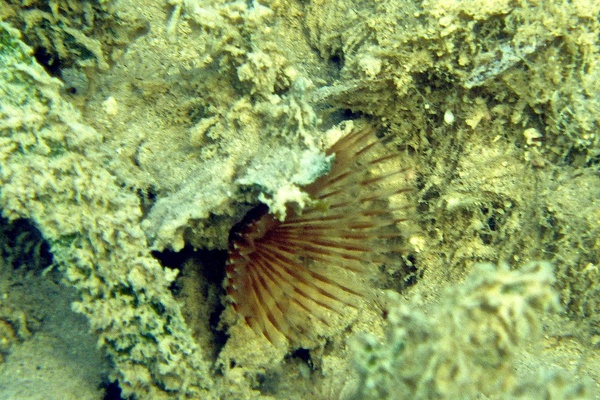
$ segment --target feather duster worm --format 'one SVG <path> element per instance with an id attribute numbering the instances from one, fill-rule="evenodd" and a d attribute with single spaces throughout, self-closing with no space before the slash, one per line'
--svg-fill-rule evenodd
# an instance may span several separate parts
<path id="1" fill-rule="evenodd" d="M 335 157 L 330 173 L 303 188 L 312 200 L 310 205 L 299 211 L 289 206 L 285 220 L 280 221 L 262 204 L 252 210 L 231 230 L 229 253 L 226 269 L 225 288 L 233 309 L 257 335 L 263 335 L 273 344 L 283 343 L 300 344 L 306 336 L 323 327 L 330 326 L 337 317 L 342 317 L 355 307 L 368 291 L 364 278 L 374 263 L 381 262 L 385 253 L 394 251 L 401 234 L 396 225 L 405 219 L 400 215 L 405 208 L 402 204 L 397 207 L 390 206 L 390 198 L 410 190 L 403 182 L 407 175 L 407 169 L 400 168 L 399 154 L 381 155 L 383 148 L 371 127 L 352 132 L 338 140 L 327 152 Z"/>

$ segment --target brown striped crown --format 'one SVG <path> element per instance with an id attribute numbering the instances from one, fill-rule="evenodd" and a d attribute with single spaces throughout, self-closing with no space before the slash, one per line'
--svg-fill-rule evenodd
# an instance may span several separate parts
<path id="1" fill-rule="evenodd" d="M 404 220 L 405 202 L 395 201 L 400 205 L 392 206 L 389 200 L 410 190 L 406 185 L 407 169 L 401 167 L 399 154 L 381 154 L 384 149 L 372 128 L 366 128 L 349 133 L 336 142 L 326 153 L 336 155 L 330 173 L 303 188 L 313 201 L 300 212 L 289 206 L 286 220 L 280 221 L 268 212 L 267 206 L 261 205 L 250 211 L 243 220 L 232 229 L 226 271 L 225 288 L 234 310 L 256 334 L 263 335 L 273 344 L 285 343 L 298 344 L 313 331 L 324 331 L 355 308 L 369 292 L 365 279 L 374 263 L 382 262 L 386 253 L 394 252 L 401 234 L 396 224 Z"/>

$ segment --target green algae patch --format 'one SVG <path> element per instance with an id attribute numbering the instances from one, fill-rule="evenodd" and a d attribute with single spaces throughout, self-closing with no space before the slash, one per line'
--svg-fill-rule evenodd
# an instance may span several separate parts
<path id="1" fill-rule="evenodd" d="M 99 142 L 102 138 L 95 130 L 83 124 L 77 111 L 61 99 L 58 93 L 60 82 L 50 77 L 32 58 L 30 49 L 21 42 L 16 32 L 4 23 L 0 27 L 0 87 L 2 91 L 0 110 L 1 167 L 0 172 L 0 205 L 4 216 L 10 219 L 27 218 L 37 227 L 50 245 L 55 262 L 64 274 L 67 283 L 78 290 L 81 297 L 72 307 L 87 316 L 100 344 L 110 356 L 114 365 L 111 378 L 119 381 L 125 396 L 136 394 L 143 398 L 202 397 L 211 384 L 207 366 L 184 321 L 179 307 L 167 288 L 177 275 L 175 271 L 161 267 L 148 251 L 145 237 L 139 225 L 141 211 L 137 197 L 120 186 L 114 177 L 102 167 L 101 160 L 86 153 L 86 147 Z"/>

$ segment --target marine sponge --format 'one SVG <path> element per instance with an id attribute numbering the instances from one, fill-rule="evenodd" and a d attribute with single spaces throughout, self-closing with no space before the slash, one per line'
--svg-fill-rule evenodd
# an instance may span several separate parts
<path id="1" fill-rule="evenodd" d="M 304 190 L 310 197 L 310 204 L 301 210 L 288 206 L 285 219 L 281 221 L 262 204 L 252 210 L 231 232 L 225 286 L 233 309 L 258 336 L 264 335 L 272 344 L 301 344 L 306 337 L 318 335 L 334 325 L 334 319 L 343 319 L 348 309 L 355 308 L 368 291 L 363 281 L 373 262 L 383 261 L 381 255 L 395 250 L 401 233 L 396 224 L 405 220 L 404 215 L 395 215 L 405 210 L 405 202 L 394 208 L 388 202 L 391 196 L 402 195 L 411 189 L 405 182 L 408 169 L 399 165 L 399 152 L 383 155 L 377 152 L 383 149 L 372 128 L 363 128 L 345 135 L 327 151 L 327 155 L 336 155 L 330 173 L 305 186 Z"/>

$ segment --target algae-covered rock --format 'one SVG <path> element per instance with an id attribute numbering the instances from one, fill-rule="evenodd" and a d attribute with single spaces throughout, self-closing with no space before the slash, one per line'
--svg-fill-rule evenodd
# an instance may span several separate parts
<path id="1" fill-rule="evenodd" d="M 0 79 L 1 153 L 2 158 L 0 201 L 3 215 L 9 219 L 26 218 L 32 221 L 49 243 L 56 263 L 63 272 L 67 282 L 80 292 L 81 299 L 74 304 L 74 309 L 86 315 L 98 336 L 99 344 L 109 353 L 115 366 L 111 377 L 119 381 L 124 394 L 152 398 L 166 398 L 173 395 L 199 397 L 211 384 L 208 368 L 181 315 L 180 308 L 167 288 L 177 273 L 162 267 L 150 256 L 145 237 L 139 225 L 141 212 L 138 199 L 134 194 L 120 187 L 113 176 L 102 167 L 101 160 L 88 156 L 85 149 L 101 140 L 101 135 L 82 123 L 79 113 L 58 96 L 60 82 L 50 77 L 31 57 L 31 50 L 20 41 L 18 33 L 3 23 L 0 27 L 1 57 Z"/>
<path id="2" fill-rule="evenodd" d="M 0 19 L 20 29 L 27 42 L 34 50 L 35 55 L 49 70 L 53 75 L 62 77 L 70 89 L 85 89 L 76 84 L 73 74 L 83 76 L 82 69 L 93 69 L 106 70 L 110 67 L 111 59 L 121 53 L 126 45 L 147 28 L 133 13 L 126 13 L 119 9 L 117 2 L 110 0 L 77 1 L 69 0 L 41 1 L 35 0 L 29 1 L 7 0 L 0 3 Z"/>
<path id="3" fill-rule="evenodd" d="M 502 392 L 501 398 L 541 398 L 545 396 L 560 399 L 593 399 L 590 381 L 570 381 L 559 373 L 547 374 L 545 380 L 517 376 L 513 366 L 514 359 L 527 342 L 539 340 L 541 332 L 541 317 L 545 312 L 558 311 L 558 296 L 552 288 L 554 278 L 550 266 L 544 263 L 533 263 L 512 272 L 506 265 L 498 267 L 488 264 L 477 265 L 463 285 L 448 290 L 432 314 L 426 315 L 396 295 L 390 298 L 389 324 L 384 342 L 379 342 L 374 336 L 366 336 L 356 346 L 356 365 L 360 378 L 356 398 L 383 399 L 431 399 L 476 398 L 482 394 L 495 398 Z"/>
<path id="4" fill-rule="evenodd" d="M 452 276 L 462 276 L 465 266 L 474 261 L 550 260 L 557 266 L 557 283 L 569 312 L 593 323 L 590 332 L 597 336 L 596 319 L 591 311 L 599 303 L 596 289 L 599 255 L 597 205 L 599 142 L 600 89 L 598 85 L 600 5 L 597 1 L 452 1 L 427 1 L 393 0 L 349 5 L 345 0 L 312 1 L 305 11 L 311 44 L 328 60 L 337 61 L 337 76 L 315 90 L 315 99 L 379 118 L 404 152 L 416 154 L 413 160 L 420 177 L 418 218 L 425 234 L 413 237 L 420 247 L 419 258 L 427 265 L 446 265 Z M 444 275 L 435 266 L 429 272 Z"/>

